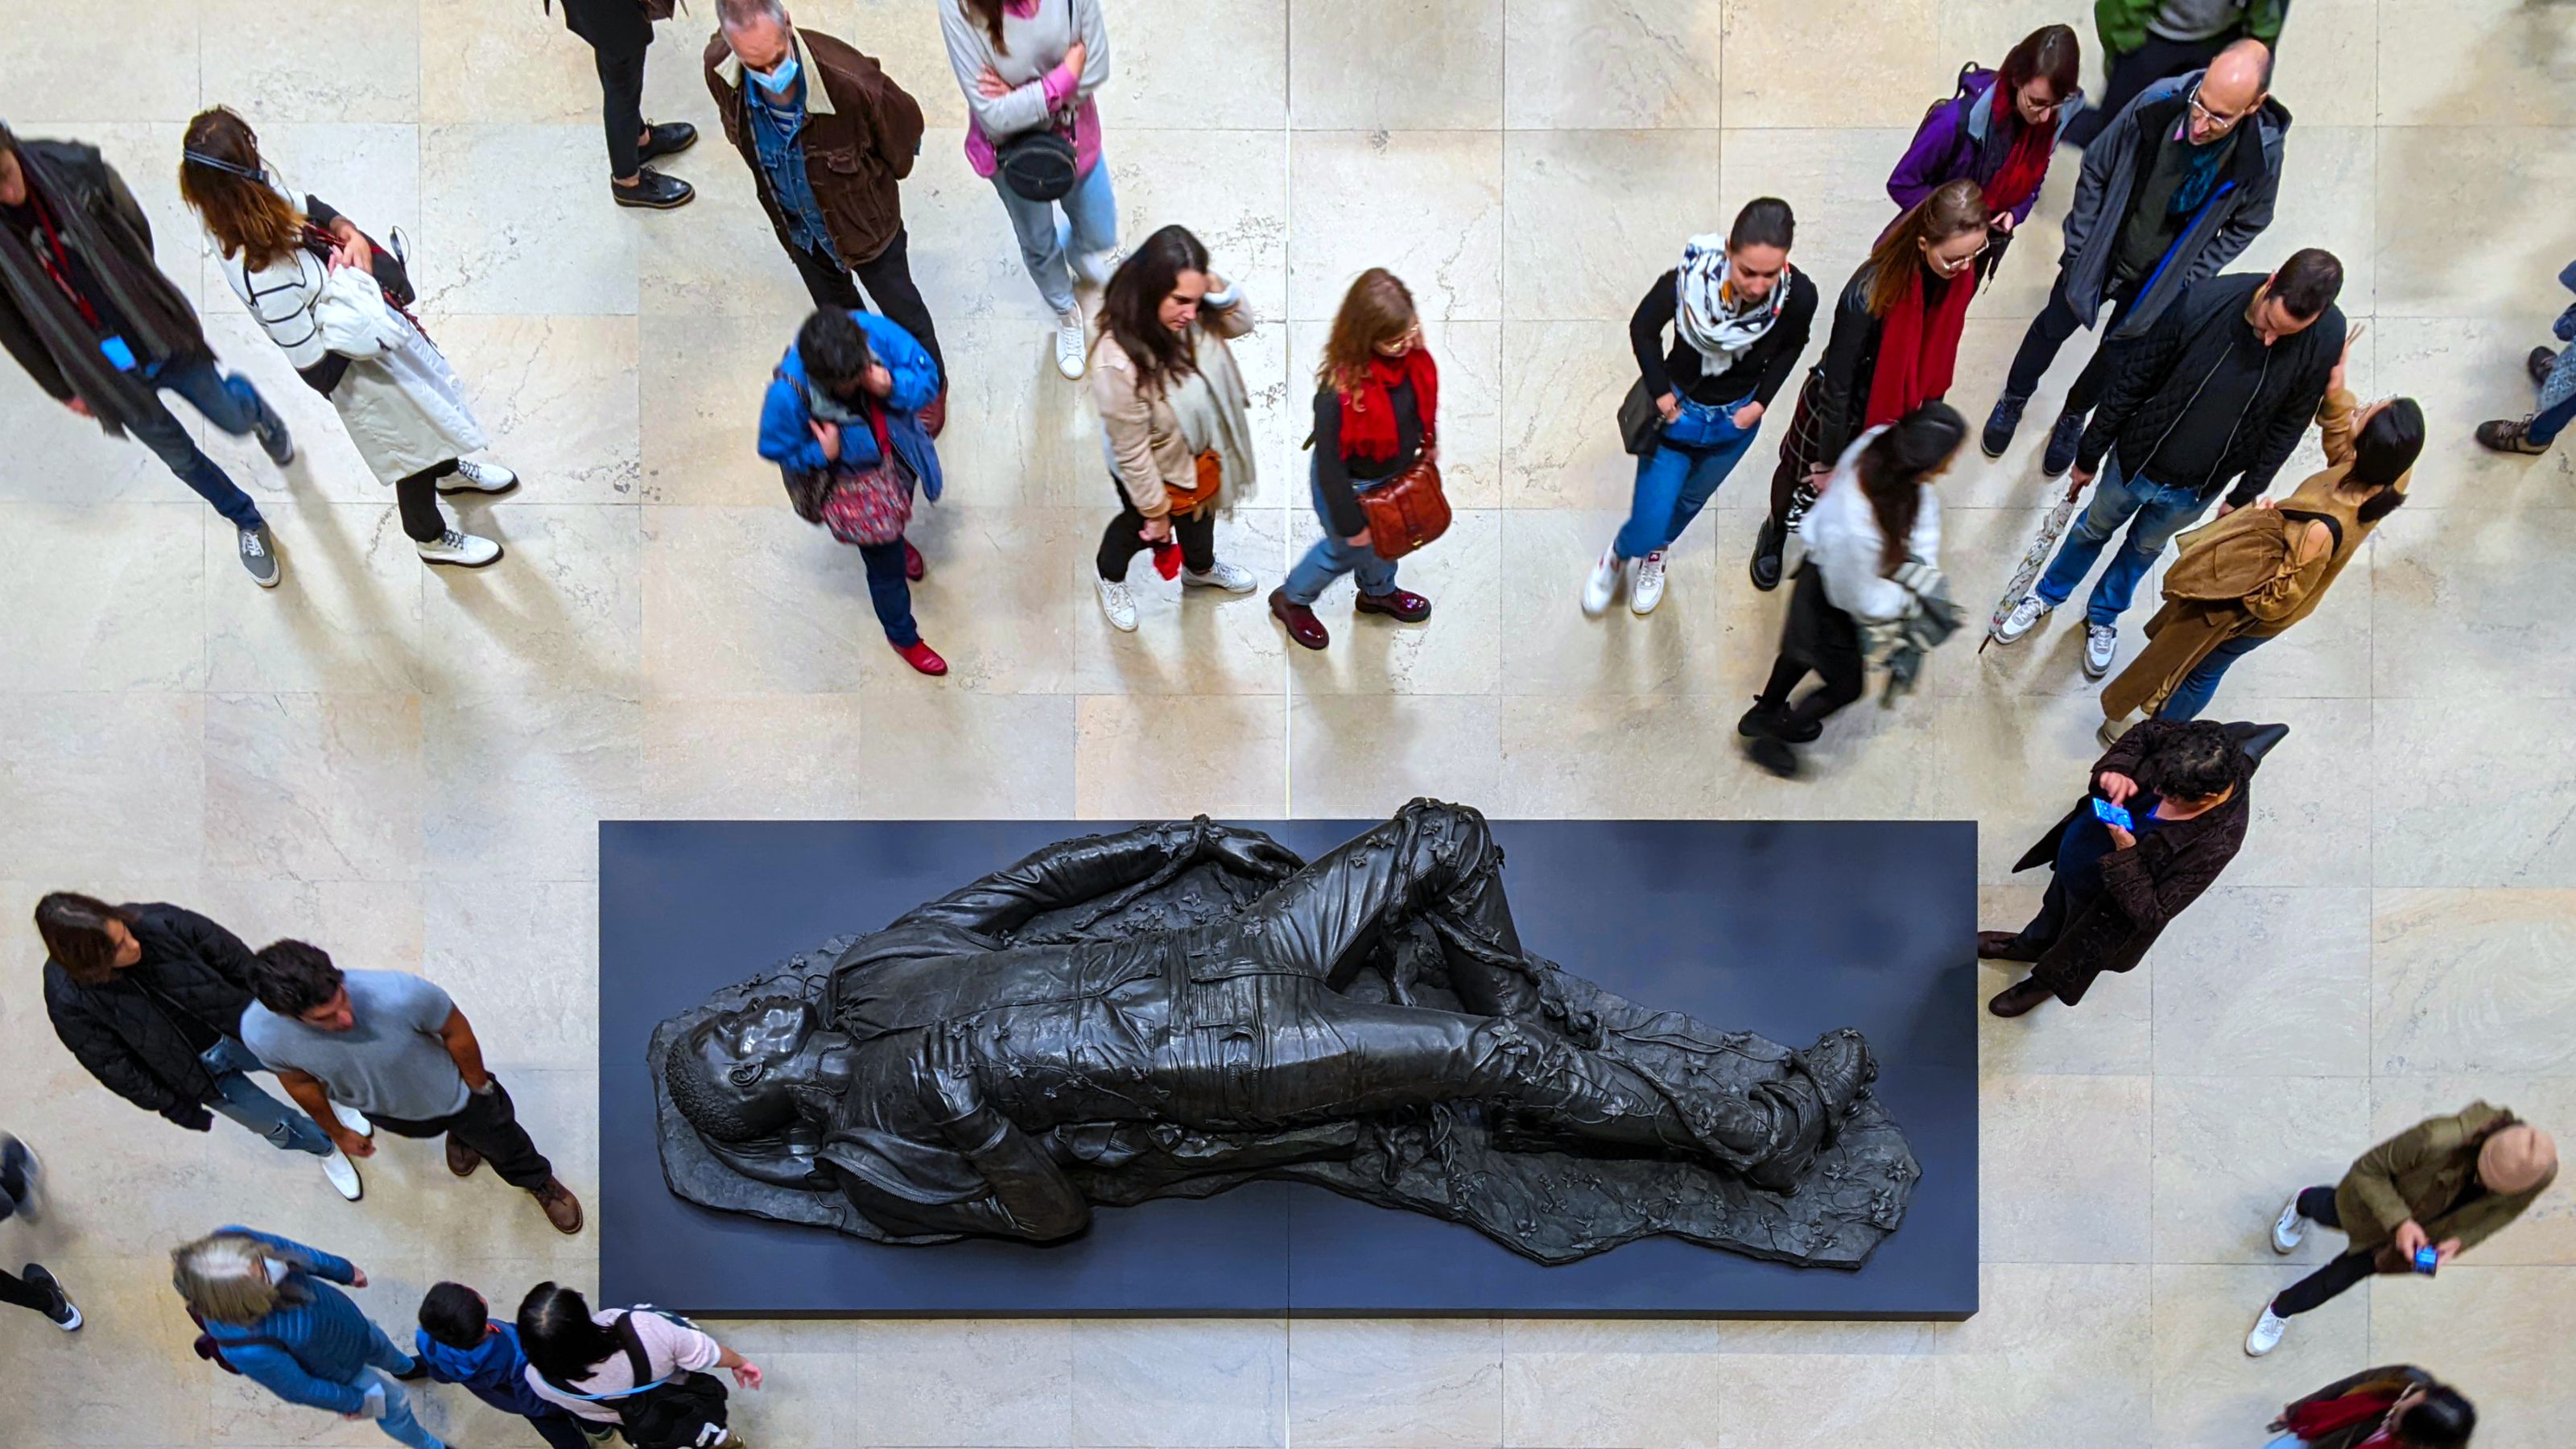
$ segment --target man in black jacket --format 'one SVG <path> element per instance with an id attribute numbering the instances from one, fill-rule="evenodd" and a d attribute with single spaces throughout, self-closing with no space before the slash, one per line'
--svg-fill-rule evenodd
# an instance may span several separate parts
<path id="1" fill-rule="evenodd" d="M 274 1147 L 321 1156 L 328 1180 L 348 1200 L 358 1200 L 363 1189 L 354 1165 L 312 1119 L 252 1083 L 247 1072 L 267 1069 L 240 1039 L 241 1017 L 250 1000 L 251 951 L 229 931 L 201 915 L 167 904 L 112 905 L 78 893 L 52 892 L 40 899 L 34 917 L 49 954 L 43 972 L 46 1008 L 57 1035 L 91 1074 L 129 1101 L 191 1131 L 208 1131 L 217 1112 L 265 1137 Z M 373 1128 L 354 1111 L 338 1117 L 352 1131 L 366 1136 Z"/>
<path id="2" fill-rule="evenodd" d="M 209 422 L 231 436 L 255 435 L 270 458 L 282 467 L 295 456 L 289 431 L 246 380 L 221 371 L 190 305 L 154 263 L 150 225 L 121 178 L 93 146 L 70 142 L 20 140 L 0 125 L 0 343 L 49 395 L 114 436 L 133 434 L 236 528 L 238 557 L 260 587 L 274 587 L 281 577 L 272 540 L 254 501 L 205 455 L 157 395 L 162 389 L 180 394 Z"/>
<path id="3" fill-rule="evenodd" d="M 1996 632 L 1997 642 L 2011 644 L 2030 633 L 2088 574 L 2112 533 L 2127 523 L 2129 535 L 2096 584 L 2088 602 L 2084 673 L 2097 680 L 2108 672 L 2117 644 L 2116 621 L 2169 540 L 2204 514 L 2229 478 L 2239 479 L 2221 513 L 2249 504 L 2267 487 L 2308 426 L 2345 345 L 2346 323 L 2334 303 L 2344 275 L 2339 260 L 2319 248 L 2297 251 L 2267 278 L 2243 274 L 2216 277 L 2195 287 L 2130 350 L 2081 439 L 2071 481 L 2079 489 L 2111 458 L 2091 503 L 2069 532 L 2049 568 Z"/>

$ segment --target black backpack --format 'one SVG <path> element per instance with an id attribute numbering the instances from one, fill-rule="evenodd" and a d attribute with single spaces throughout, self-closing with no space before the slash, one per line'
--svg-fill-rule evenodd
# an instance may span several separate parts
<path id="1" fill-rule="evenodd" d="M 666 1380 L 652 1380 L 649 1356 L 632 1322 L 634 1312 L 652 1312 L 688 1327 L 688 1320 L 647 1307 L 639 1307 L 619 1316 L 614 1329 L 625 1351 L 635 1388 L 613 1394 L 585 1395 L 549 1377 L 548 1382 L 565 1395 L 605 1405 L 619 1416 L 622 1436 L 633 1449 L 711 1449 L 727 1440 L 728 1392 L 721 1380 L 700 1371 L 678 1370 Z"/>

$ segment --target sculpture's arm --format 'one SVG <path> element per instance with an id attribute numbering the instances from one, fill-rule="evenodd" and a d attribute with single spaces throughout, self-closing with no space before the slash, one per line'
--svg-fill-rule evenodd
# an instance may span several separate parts
<path id="1" fill-rule="evenodd" d="M 888 929 L 930 923 L 988 935 L 1006 933 L 1047 911 L 1091 901 L 1146 879 L 1176 861 L 1214 852 L 1254 872 L 1282 878 L 1299 866 L 1299 859 L 1262 834 L 1216 825 L 1202 817 L 1196 821 L 1148 825 L 1117 833 L 1083 837 L 1046 846 L 1011 866 L 907 913 Z"/>

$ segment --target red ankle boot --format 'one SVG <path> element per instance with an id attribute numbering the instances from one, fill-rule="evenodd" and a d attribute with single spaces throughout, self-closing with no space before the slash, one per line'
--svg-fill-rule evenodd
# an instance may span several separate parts
<path id="1" fill-rule="evenodd" d="M 917 641 L 910 645 L 894 645 L 895 651 L 913 668 L 920 673 L 929 676 L 944 676 L 949 668 L 944 659 L 925 643 Z"/>
<path id="2" fill-rule="evenodd" d="M 919 583 L 926 575 L 926 561 L 917 548 L 906 539 L 904 543 L 904 569 L 907 580 Z"/>

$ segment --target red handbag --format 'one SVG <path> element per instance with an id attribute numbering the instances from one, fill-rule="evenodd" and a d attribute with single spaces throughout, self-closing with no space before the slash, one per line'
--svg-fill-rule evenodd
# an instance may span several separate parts
<path id="1" fill-rule="evenodd" d="M 1356 495 L 1367 523 L 1373 550 L 1383 559 L 1396 560 L 1439 538 L 1449 528 L 1453 513 L 1444 493 L 1437 465 L 1426 456 L 1389 481 Z"/>

